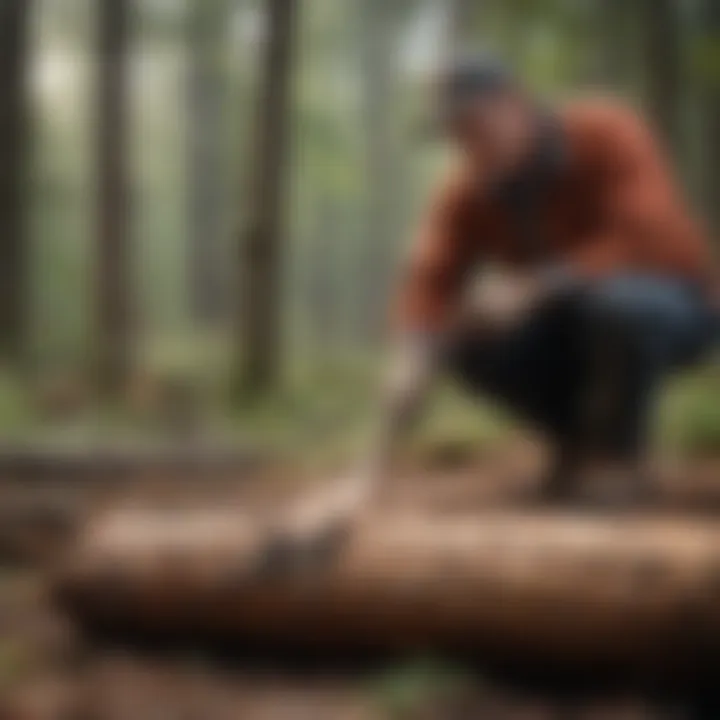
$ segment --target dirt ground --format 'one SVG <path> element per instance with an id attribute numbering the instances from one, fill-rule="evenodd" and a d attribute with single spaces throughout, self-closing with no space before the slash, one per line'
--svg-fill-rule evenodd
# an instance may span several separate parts
<path id="1" fill-rule="evenodd" d="M 720 711 L 692 707 L 687 697 L 660 703 L 658 698 L 629 689 L 607 694 L 589 687 L 578 693 L 568 688 L 527 687 L 510 678 L 488 678 L 481 668 L 433 658 L 377 659 L 359 664 L 342 658 L 325 658 L 306 665 L 301 658 L 265 657 L 227 657 L 208 648 L 152 649 L 117 643 L 112 647 L 87 641 L 57 613 L 47 599 L 46 582 L 65 543 L 84 518 L 104 507 L 131 504 L 146 506 L 234 504 L 268 511 L 299 491 L 304 483 L 292 466 L 236 473 L 232 471 L 188 478 L 156 473 L 151 479 L 141 474 L 101 483 L 44 477 L 31 482 L 10 477 L 0 480 L 0 720 L 299 720 L 563 720 L 720 718 Z M 439 447 L 408 463 L 388 491 L 385 503 L 416 507 L 419 512 L 448 513 L 521 501 L 529 495 L 545 457 L 532 442 L 517 438 L 494 452 L 474 455 L 461 448 Z M 665 465 L 662 508 L 713 514 L 720 505 L 720 461 L 709 459 L 672 469 Z"/>

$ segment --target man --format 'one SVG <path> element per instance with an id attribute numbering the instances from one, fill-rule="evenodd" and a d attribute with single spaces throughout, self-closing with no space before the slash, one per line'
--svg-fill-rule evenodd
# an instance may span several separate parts
<path id="1" fill-rule="evenodd" d="M 390 378 L 382 428 L 363 468 L 321 502 L 311 503 L 297 517 L 311 526 L 318 518 L 351 514 L 373 497 L 389 467 L 394 448 L 416 413 L 431 376 L 444 369 L 456 374 L 468 390 L 493 395 L 539 427 L 557 449 L 557 458 L 541 489 L 547 498 L 569 497 L 585 483 L 619 485 L 638 498 L 643 487 L 643 457 L 653 398 L 664 375 L 695 358 L 709 345 L 713 321 L 713 275 L 708 243 L 686 207 L 663 154 L 649 129 L 633 111 L 606 100 L 578 101 L 552 112 L 542 109 L 498 60 L 479 56 L 456 60 L 443 72 L 439 83 L 440 127 L 459 155 L 459 167 L 445 180 L 429 208 L 400 289 L 397 316 L 398 350 Z M 482 262 L 504 267 L 502 291 L 481 294 L 480 305 L 469 313 L 465 286 Z"/>

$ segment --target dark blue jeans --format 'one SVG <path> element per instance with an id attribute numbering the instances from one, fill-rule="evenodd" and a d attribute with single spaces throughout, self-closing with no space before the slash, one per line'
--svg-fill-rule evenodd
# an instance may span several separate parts
<path id="1" fill-rule="evenodd" d="M 470 390 L 492 396 L 548 433 L 557 442 L 566 445 L 579 442 L 602 447 L 604 451 L 619 455 L 636 454 L 643 446 L 656 392 L 665 375 L 700 358 L 713 341 L 715 319 L 698 289 L 679 280 L 648 275 L 619 275 L 566 288 L 546 300 L 518 326 L 490 337 L 480 332 L 466 334 L 453 342 L 448 359 L 451 369 Z M 592 418 L 587 416 L 597 410 L 598 400 L 602 410 Z"/>

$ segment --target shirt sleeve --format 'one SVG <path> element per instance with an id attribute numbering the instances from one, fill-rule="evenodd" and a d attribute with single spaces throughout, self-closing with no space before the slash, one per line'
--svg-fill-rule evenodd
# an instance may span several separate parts
<path id="1" fill-rule="evenodd" d="M 422 221 L 401 277 L 400 287 L 394 310 L 395 327 L 402 332 L 432 333 L 441 332 L 447 328 L 461 296 L 465 278 L 473 260 L 468 254 L 467 235 L 470 205 L 467 190 L 454 181 L 442 188 L 433 199 Z"/>

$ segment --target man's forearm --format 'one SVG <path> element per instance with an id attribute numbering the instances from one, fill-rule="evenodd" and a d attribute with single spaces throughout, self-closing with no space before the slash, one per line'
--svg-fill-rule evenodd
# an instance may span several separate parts
<path id="1" fill-rule="evenodd" d="M 439 338 L 434 336 L 424 336 L 402 339 L 395 353 L 384 393 L 380 419 L 360 470 L 360 477 L 370 490 L 375 490 L 385 477 L 399 444 L 414 424 L 423 405 L 423 401 L 437 365 L 441 344 Z"/>

